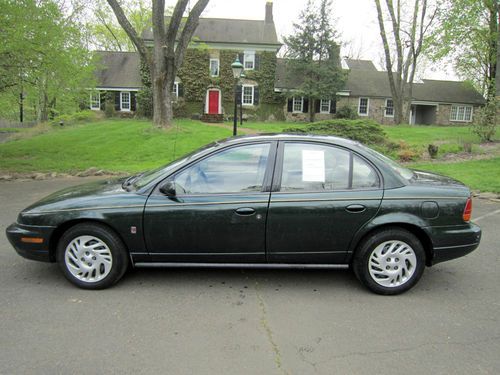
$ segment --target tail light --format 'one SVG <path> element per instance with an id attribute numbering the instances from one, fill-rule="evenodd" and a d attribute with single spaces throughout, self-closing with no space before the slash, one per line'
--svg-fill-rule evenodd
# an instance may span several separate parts
<path id="1" fill-rule="evenodd" d="M 463 212 L 463 219 L 465 222 L 469 222 L 471 220 L 472 208 L 472 202 L 471 198 L 468 198 Z"/>

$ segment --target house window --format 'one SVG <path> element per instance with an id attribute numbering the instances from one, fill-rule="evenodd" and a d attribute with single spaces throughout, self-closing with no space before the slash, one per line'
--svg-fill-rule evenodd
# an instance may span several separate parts
<path id="1" fill-rule="evenodd" d="M 244 69 L 247 70 L 253 70 L 255 66 L 255 51 L 245 51 L 244 54 L 244 63 L 243 61 Z"/>
<path id="2" fill-rule="evenodd" d="M 174 98 L 178 98 L 179 94 L 179 84 L 178 82 L 174 82 L 173 86 L 172 93 L 174 96 Z"/>
<path id="3" fill-rule="evenodd" d="M 330 113 L 330 105 L 331 101 L 326 99 L 321 99 L 320 104 L 320 113 Z"/>
<path id="4" fill-rule="evenodd" d="M 303 112 L 303 97 L 293 97 L 293 101 L 292 112 L 296 112 L 295 113 L 299 112 Z"/>
<path id="5" fill-rule="evenodd" d="M 450 120 L 452 121 L 467 122 L 471 122 L 472 120 L 472 106 L 466 106 L 452 105 L 451 109 L 451 113 Z"/>
<path id="6" fill-rule="evenodd" d="M 242 104 L 245 105 L 253 105 L 254 103 L 254 86 L 250 85 L 243 85 L 242 88 Z"/>
<path id="7" fill-rule="evenodd" d="M 369 107 L 369 99 L 367 98 L 359 98 L 358 114 L 361 116 L 366 116 L 368 115 Z"/>
<path id="8" fill-rule="evenodd" d="M 219 59 L 210 59 L 210 76 L 213 77 L 218 77 L 219 75 Z"/>
<path id="9" fill-rule="evenodd" d="M 120 110 L 123 111 L 130 111 L 130 92 L 120 92 Z"/>
<path id="10" fill-rule="evenodd" d="M 94 91 L 96 92 L 91 92 L 90 97 L 90 109 L 95 110 L 100 110 L 100 92 L 98 91 Z"/>
<path id="11" fill-rule="evenodd" d="M 385 108 L 385 117 L 394 117 L 394 104 L 392 99 L 386 99 Z"/>

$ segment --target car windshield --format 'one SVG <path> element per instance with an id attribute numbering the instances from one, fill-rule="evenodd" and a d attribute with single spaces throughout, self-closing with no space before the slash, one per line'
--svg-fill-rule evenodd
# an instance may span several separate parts
<path id="1" fill-rule="evenodd" d="M 386 156 L 374 150 L 367 147 L 362 146 L 366 151 L 381 160 L 387 164 L 399 175 L 403 178 L 407 180 L 410 180 L 415 177 L 415 175 L 413 171 L 409 169 L 402 166 L 393 160 Z"/>
<path id="2" fill-rule="evenodd" d="M 167 174 L 181 164 L 187 162 L 195 156 L 201 152 L 211 148 L 217 147 L 220 143 L 215 142 L 194 151 L 168 164 L 152 170 L 147 171 L 131 177 L 129 181 L 131 186 L 132 186 L 137 190 L 142 188 L 163 175 Z"/>

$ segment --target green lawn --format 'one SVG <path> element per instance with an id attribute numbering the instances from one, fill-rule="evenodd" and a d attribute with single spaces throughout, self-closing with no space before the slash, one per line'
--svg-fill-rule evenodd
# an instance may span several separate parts
<path id="1" fill-rule="evenodd" d="M 46 127 L 40 130 L 34 129 L 32 134 L 27 132 L 20 139 L 0 144 L 0 172 L 73 172 L 80 171 L 93 167 L 110 171 L 127 172 L 135 172 L 159 166 L 212 141 L 232 136 L 232 123 L 212 126 L 194 120 L 177 120 L 175 126 L 168 130 L 154 129 L 149 121 L 114 119 L 80 125 L 60 127 Z M 416 167 L 448 175 L 458 179 L 475 189 L 500 192 L 500 156 L 493 159 L 453 163 L 440 163 L 414 164 Z M 395 127 L 383 126 L 390 139 L 396 142 L 401 139 L 411 145 L 422 147 L 436 141 L 450 141 L 448 148 L 457 147 L 457 139 L 469 142 L 478 142 L 466 127 L 408 126 Z M 280 132 L 289 127 L 306 126 L 301 124 L 279 122 L 269 123 L 244 122 L 243 128 L 265 133 Z"/>
<path id="2" fill-rule="evenodd" d="M 484 160 L 477 160 L 452 163 L 416 163 L 411 165 L 412 168 L 430 171 L 450 176 L 464 183 L 473 189 L 478 190 L 500 193 L 500 157 L 495 157 L 495 158 Z"/>

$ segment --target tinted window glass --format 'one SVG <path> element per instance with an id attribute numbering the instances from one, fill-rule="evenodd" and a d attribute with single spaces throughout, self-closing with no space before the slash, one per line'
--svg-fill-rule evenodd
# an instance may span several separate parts
<path id="1" fill-rule="evenodd" d="M 354 156 L 353 161 L 353 173 L 352 188 L 354 189 L 375 187 L 379 187 L 379 179 L 377 174 L 373 168 L 365 161 L 358 156 Z"/>
<path id="2" fill-rule="evenodd" d="M 285 145 L 282 176 L 281 183 L 281 191 L 322 191 L 341 190 L 349 188 L 349 168 L 350 152 L 335 147 L 306 144 L 298 144 L 290 143 Z"/>
<path id="3" fill-rule="evenodd" d="M 245 192 L 252 192 L 261 191 L 270 147 L 269 144 L 258 144 L 254 145 L 232 148 L 205 159 L 188 168 L 180 173 L 175 177 L 176 188 L 178 194 L 232 193 Z"/>

